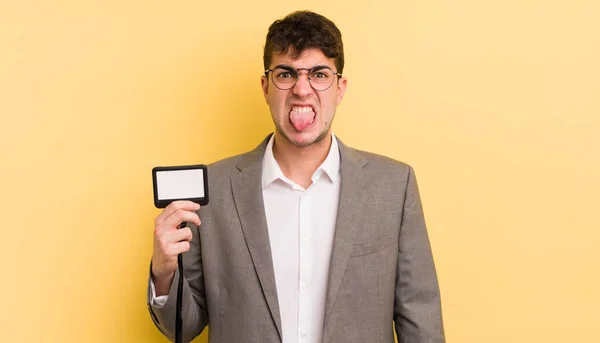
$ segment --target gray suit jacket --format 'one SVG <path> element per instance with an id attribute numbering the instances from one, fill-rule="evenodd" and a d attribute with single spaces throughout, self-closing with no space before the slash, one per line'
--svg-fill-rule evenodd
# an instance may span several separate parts
<path id="1" fill-rule="evenodd" d="M 339 207 L 329 272 L 323 343 L 394 343 L 392 322 L 394 322 L 399 343 L 443 343 L 444 337 L 438 283 L 414 173 L 411 167 L 395 160 L 350 148 L 339 142 L 341 161 L 341 185 Z M 210 204 L 200 209 L 198 213 L 202 222 L 200 228 L 191 225 L 193 234 L 190 251 L 184 254 L 183 317 L 184 342 L 190 341 L 210 323 L 209 339 L 210 343 L 259 343 L 282 342 L 281 324 L 268 231 L 262 195 L 261 178 L 262 160 L 268 137 L 255 150 L 214 163 L 208 167 Z M 148 305 L 153 322 L 170 340 L 174 338 L 176 293 L 179 276 L 176 272 L 168 301 L 163 307 Z M 148 302 L 152 299 L 149 289 Z"/>

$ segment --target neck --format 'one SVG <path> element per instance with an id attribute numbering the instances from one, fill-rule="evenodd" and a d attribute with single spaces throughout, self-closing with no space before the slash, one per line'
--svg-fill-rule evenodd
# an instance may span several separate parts
<path id="1" fill-rule="evenodd" d="M 311 178 L 314 173 L 327 157 L 332 143 L 332 136 L 330 131 L 325 138 L 320 141 L 305 147 L 298 147 L 293 145 L 286 139 L 277 132 L 274 137 L 273 152 L 274 157 L 285 176 L 299 185 L 306 189 L 312 182 Z"/>

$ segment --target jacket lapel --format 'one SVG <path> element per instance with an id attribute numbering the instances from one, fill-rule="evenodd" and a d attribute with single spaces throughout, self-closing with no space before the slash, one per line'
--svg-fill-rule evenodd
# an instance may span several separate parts
<path id="1" fill-rule="evenodd" d="M 281 339 L 282 336 L 281 319 L 278 301 L 270 243 L 262 193 L 262 159 L 270 135 L 255 150 L 243 156 L 237 165 L 238 172 L 231 177 L 231 185 L 235 204 L 247 245 L 266 300 Z M 347 147 L 338 139 L 340 152 L 341 184 L 337 218 L 329 272 L 329 279 L 326 297 L 325 320 L 331 312 L 353 248 L 353 242 L 356 231 L 359 226 L 363 205 L 361 194 L 366 182 L 361 170 L 367 165 L 367 161 L 351 149 Z"/>
<path id="2" fill-rule="evenodd" d="M 269 136 L 253 151 L 243 157 L 237 165 L 238 172 L 231 177 L 231 185 L 235 204 L 247 245 L 266 300 L 281 339 L 282 336 L 281 321 L 271 251 L 262 191 L 262 159 Z"/>
<path id="3" fill-rule="evenodd" d="M 361 194 L 366 183 L 361 171 L 367 164 L 366 160 L 347 147 L 338 140 L 340 152 L 341 184 L 337 218 L 330 264 L 328 286 L 326 296 L 325 321 L 332 310 L 341 283 L 343 279 L 354 243 L 354 237 L 359 225 L 362 213 L 363 205 Z"/>

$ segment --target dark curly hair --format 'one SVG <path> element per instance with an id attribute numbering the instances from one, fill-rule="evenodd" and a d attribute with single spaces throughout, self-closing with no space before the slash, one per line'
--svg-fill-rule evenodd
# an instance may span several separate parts
<path id="1" fill-rule="evenodd" d="M 344 57 L 341 33 L 334 23 L 322 15 L 309 11 L 297 11 L 288 15 L 283 19 L 277 20 L 270 26 L 267 34 L 263 57 L 264 65 L 265 70 L 269 68 L 273 54 L 290 54 L 293 59 L 297 59 L 307 49 L 316 48 L 321 50 L 324 55 L 335 60 L 335 64 L 338 73 L 342 74 L 344 65 Z"/>

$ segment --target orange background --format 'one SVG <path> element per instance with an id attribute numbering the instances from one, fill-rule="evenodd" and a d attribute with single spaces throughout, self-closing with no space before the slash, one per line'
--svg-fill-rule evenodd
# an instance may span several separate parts
<path id="1" fill-rule="evenodd" d="M 273 127 L 260 90 L 264 37 L 271 22 L 296 9 L 311 9 L 330 17 L 340 28 L 344 36 L 348 90 L 333 127 L 336 133 L 346 144 L 403 160 L 416 168 L 441 285 L 448 343 L 600 342 L 598 319 L 600 279 L 600 212 L 597 208 L 600 191 L 600 30 L 598 1 L 369 1 L 365 3 L 306 1 L 299 5 L 280 1 L 245 2 L 161 1 L 0 1 L 0 179 L 2 220 L 0 342 L 166 342 L 147 316 L 145 295 L 154 215 L 150 170 L 155 165 L 206 163 L 253 148 Z"/>

